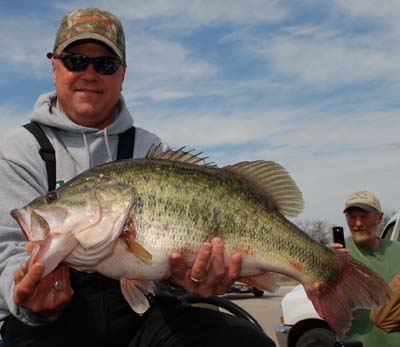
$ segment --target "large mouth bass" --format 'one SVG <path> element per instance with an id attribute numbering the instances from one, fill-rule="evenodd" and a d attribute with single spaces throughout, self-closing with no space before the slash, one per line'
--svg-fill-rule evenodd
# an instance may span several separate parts
<path id="1" fill-rule="evenodd" d="M 21 209 L 12 210 L 11 214 L 18 222 L 28 240 L 37 242 L 37 246 L 30 259 L 30 263 L 40 262 L 46 267 L 43 276 L 54 270 L 61 261 L 78 270 L 90 272 L 96 271 L 111 278 L 120 280 L 122 293 L 135 311 L 139 313 L 145 312 L 149 305 L 145 295 L 152 290 L 149 282 L 167 278 L 171 272 L 169 255 L 174 251 L 181 252 L 189 266 L 193 263 L 196 251 L 202 243 L 216 236 L 223 240 L 226 258 L 235 252 L 242 252 L 243 262 L 240 281 L 270 291 L 278 287 L 272 273 L 283 273 L 301 282 L 319 314 L 340 337 L 350 328 L 353 307 L 372 307 L 384 304 L 390 297 L 390 292 L 384 280 L 348 255 L 333 250 L 314 241 L 285 217 L 297 215 L 303 208 L 302 194 L 287 172 L 277 163 L 264 161 L 242 162 L 222 168 L 199 163 L 202 158 L 182 150 L 161 152 L 156 148 L 149 153 L 146 159 L 117 161 L 101 165 L 83 173 L 56 190 L 36 199 Z"/>

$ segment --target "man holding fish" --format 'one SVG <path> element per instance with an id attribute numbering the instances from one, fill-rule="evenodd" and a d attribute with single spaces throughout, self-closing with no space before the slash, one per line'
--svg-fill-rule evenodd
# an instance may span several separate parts
<path id="1" fill-rule="evenodd" d="M 10 210 L 24 205 L 49 190 L 48 179 L 44 161 L 39 153 L 40 148 L 35 138 L 21 127 L 1 143 L 0 174 L 2 178 L 0 216 L 0 319 L 4 320 L 2 336 L 6 346 L 166 346 L 274 346 L 274 342 L 249 322 L 217 311 L 183 307 L 174 299 L 153 298 L 146 295 L 146 306 L 143 310 L 140 302 L 135 302 L 135 297 L 151 293 L 153 289 L 140 283 L 135 287 L 132 282 L 125 281 L 129 305 L 122 294 L 119 281 L 94 273 L 79 272 L 62 263 L 45 275 L 46 267 L 41 261 L 28 263 L 30 252 L 37 253 L 38 234 L 48 233 L 39 214 L 34 214 L 25 229 L 19 221 L 24 233 L 32 226 L 33 235 L 26 235 L 31 242 L 27 244 L 22 232 L 10 215 Z M 31 120 L 40 124 L 55 151 L 57 186 L 61 186 L 86 170 L 116 159 L 119 135 L 132 129 L 133 120 L 126 107 L 121 92 L 126 69 L 125 40 L 121 22 L 109 12 L 94 7 L 70 12 L 62 20 L 58 29 L 53 51 L 47 55 L 51 62 L 56 91 L 41 95 L 36 104 Z M 161 279 L 183 287 L 190 292 L 206 296 L 223 293 L 238 278 L 241 271 L 242 257 L 237 251 L 228 258 L 224 258 L 224 245 L 219 237 L 202 241 L 193 256 L 190 267 L 180 251 L 171 252 L 165 260 L 169 270 L 164 273 Z M 162 143 L 161 148 L 167 149 L 159 137 L 137 126 L 134 131 L 134 158 L 144 158 L 151 147 Z M 124 231 L 123 244 L 146 257 L 148 253 L 135 242 L 134 230 Z M 100 241 L 101 251 L 114 249 L 104 237 Z M 57 245 L 66 250 L 69 244 L 66 238 Z M 117 188 L 116 193 L 122 195 L 127 191 Z M 103 236 L 100 231 L 93 239 L 98 240 Z M 48 193 L 48 203 L 53 199 Z M 136 314 L 130 306 L 137 308 Z"/>

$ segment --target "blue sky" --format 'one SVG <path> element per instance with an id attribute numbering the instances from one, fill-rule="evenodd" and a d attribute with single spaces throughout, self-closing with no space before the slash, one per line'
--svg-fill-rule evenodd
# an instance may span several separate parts
<path id="1" fill-rule="evenodd" d="M 91 6 L 101 7 L 117 15 L 123 23 L 127 40 L 127 72 L 123 93 L 137 125 L 155 131 L 173 147 L 187 146 L 202 151 L 220 166 L 244 160 L 264 159 L 277 161 L 289 171 L 304 195 L 305 208 L 299 220 L 325 219 L 334 224 L 345 225 L 342 210 L 344 200 L 352 191 L 364 189 L 373 191 L 380 199 L 385 211 L 400 211 L 399 187 L 400 109 L 400 2 L 387 0 L 280 0 L 193 0 L 43 1 L 1 0 L 0 5 L 0 76 L 0 134 L 27 121 L 38 95 L 53 89 L 50 64 L 45 54 L 52 49 L 56 30 L 61 17 L 69 10 Z"/>

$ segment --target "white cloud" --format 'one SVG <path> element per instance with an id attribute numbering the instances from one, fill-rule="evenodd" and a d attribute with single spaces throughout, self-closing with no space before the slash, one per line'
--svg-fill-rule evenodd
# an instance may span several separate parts
<path id="1" fill-rule="evenodd" d="M 28 122 L 30 115 L 31 111 L 21 110 L 21 108 L 16 106 L 2 105 L 0 103 L 0 115 L 1 113 L 0 122 L 0 134 L 7 134 L 10 130 L 20 126 Z"/>
<path id="2" fill-rule="evenodd" d="M 20 14 L 9 16 L 5 13 L 0 14 L 0 18 L 2 25 L 0 39 L 0 45 L 2 49 L 0 56 L 0 70 L 3 74 L 12 72 L 17 74 L 33 76 L 39 80 L 44 76 L 48 77 L 49 63 L 46 57 L 46 53 L 52 50 L 53 46 L 55 31 L 44 18 L 37 19 L 36 17 L 28 13 L 21 12 Z"/>
<path id="3" fill-rule="evenodd" d="M 279 73 L 288 78 L 292 78 L 299 83 L 303 83 L 313 88 L 325 89 L 345 85 L 349 85 L 371 81 L 393 80 L 398 82 L 400 69 L 400 52 L 392 36 L 382 38 L 380 33 L 363 33 L 345 35 L 341 32 L 322 27 L 307 26 L 305 27 L 295 27 L 264 37 L 259 37 L 257 41 L 253 39 L 247 49 L 263 58 L 266 64 L 272 64 L 275 73 Z"/>
<path id="4" fill-rule="evenodd" d="M 198 57 L 194 57 L 188 48 L 179 43 L 161 39 L 141 33 L 137 33 L 127 40 L 127 63 L 128 67 L 127 76 L 124 87 L 126 99 L 145 97 L 149 97 L 158 100 L 170 99 L 174 96 L 178 98 L 185 97 L 191 94 L 191 92 L 200 81 L 212 78 L 217 73 L 217 68 Z"/>
<path id="5" fill-rule="evenodd" d="M 216 146 L 242 144 L 263 141 L 270 136 L 275 136 L 288 128 L 284 125 L 288 123 L 285 119 L 289 119 L 288 110 L 271 110 L 267 112 L 250 110 L 244 114 L 242 111 L 227 113 L 209 108 L 197 110 L 182 110 L 178 113 L 174 113 L 174 110 L 167 112 L 161 117 L 153 117 L 148 114 L 137 114 L 138 122 L 144 123 L 155 132 L 162 133 L 164 138 L 171 144 L 192 144 L 202 149 Z"/>
<path id="6" fill-rule="evenodd" d="M 345 11 L 346 15 L 349 15 L 353 17 L 374 19 L 379 20 L 387 24 L 394 24 L 398 25 L 398 19 L 400 15 L 400 4 L 398 1 L 388 0 L 380 0 L 379 3 L 374 0 L 354 0 L 350 1 L 342 0 L 334 0 L 333 2 L 340 8 Z"/>
<path id="7" fill-rule="evenodd" d="M 173 29 L 181 28 L 195 28 L 200 26 L 225 23 L 244 24 L 251 24 L 263 22 L 272 23 L 282 20 L 288 15 L 288 7 L 276 0 L 230 0 L 228 4 L 226 1 L 210 0 L 193 1 L 181 0 L 155 0 L 151 1 L 131 0 L 122 0 L 118 1 L 86 1 L 84 6 L 81 1 L 69 1 L 68 4 L 60 4 L 57 6 L 65 9 L 78 8 L 89 6 L 94 6 L 106 9 L 119 16 L 125 21 L 132 20 L 136 21 L 157 19 L 152 24 L 153 27 L 161 27 Z"/>

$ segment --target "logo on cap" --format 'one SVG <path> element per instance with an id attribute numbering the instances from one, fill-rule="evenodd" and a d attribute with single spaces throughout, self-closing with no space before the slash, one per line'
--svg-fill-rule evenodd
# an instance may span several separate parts
<path id="1" fill-rule="evenodd" d="M 111 28 L 113 28 L 113 23 L 100 17 L 94 16 L 86 16 L 84 17 L 80 17 L 71 19 L 73 20 L 71 21 L 75 23 L 88 22 L 98 22 Z"/>

